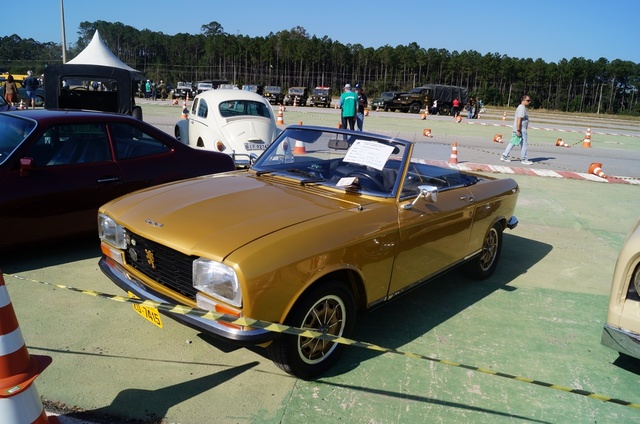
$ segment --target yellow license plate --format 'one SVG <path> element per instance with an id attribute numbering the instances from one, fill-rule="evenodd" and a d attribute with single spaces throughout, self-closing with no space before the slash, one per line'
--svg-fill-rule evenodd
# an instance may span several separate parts
<path id="1" fill-rule="evenodd" d="M 162 321 L 159 312 L 157 308 L 149 307 L 137 304 L 133 304 L 132 306 L 135 311 L 144 318 L 162 329 Z M 140 299 L 135 294 L 129 291 L 128 294 L 130 298 Z"/>

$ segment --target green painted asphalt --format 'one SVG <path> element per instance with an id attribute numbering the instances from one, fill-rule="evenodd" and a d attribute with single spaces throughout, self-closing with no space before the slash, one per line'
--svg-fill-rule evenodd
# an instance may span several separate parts
<path id="1" fill-rule="evenodd" d="M 290 377 L 273 365 L 262 348 L 239 348 L 202 337 L 196 332 L 165 318 L 162 330 L 143 320 L 127 305 L 5 276 L 9 293 L 30 353 L 53 356 L 53 362 L 34 383 L 48 407 L 62 406 L 63 416 L 95 420 L 108 415 L 106 422 L 124 422 L 125 418 L 170 423 L 405 423 L 428 422 L 451 423 L 506 423 L 523 422 L 578 423 L 640 422 L 640 410 L 442 364 L 351 347 L 329 373 L 310 383 Z M 640 361 L 625 359 L 600 344 L 614 263 L 625 236 L 638 217 L 640 202 L 638 186 L 514 175 L 522 189 L 516 211 L 521 225 L 505 233 L 503 254 L 496 273 L 484 282 L 471 281 L 455 270 L 359 318 L 354 338 L 365 342 L 570 387 L 640 403 Z M 0 256 L 3 272 L 50 283 L 123 295 L 97 268 L 99 249 L 96 237 L 72 243 L 24 250 Z"/>

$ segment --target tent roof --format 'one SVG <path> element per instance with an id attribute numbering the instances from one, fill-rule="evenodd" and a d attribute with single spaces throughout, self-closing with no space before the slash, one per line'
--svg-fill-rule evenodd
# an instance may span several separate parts
<path id="1" fill-rule="evenodd" d="M 138 72 L 138 71 L 130 67 L 123 62 L 109 50 L 99 34 L 98 30 L 96 30 L 92 39 L 88 46 L 74 58 L 68 61 L 67 64 L 82 64 L 108 66 L 128 70 L 134 72 Z"/>

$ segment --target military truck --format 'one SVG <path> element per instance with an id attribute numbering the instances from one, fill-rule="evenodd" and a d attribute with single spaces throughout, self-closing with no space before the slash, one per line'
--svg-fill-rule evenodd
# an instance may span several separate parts
<path id="1" fill-rule="evenodd" d="M 287 106 L 293 105 L 302 106 L 306 106 L 308 97 L 308 89 L 305 87 L 292 87 L 288 89 L 287 95 L 284 98 L 283 103 Z"/>
<path id="2" fill-rule="evenodd" d="M 404 112 L 419 113 L 421 109 L 429 108 L 433 104 L 433 100 L 437 100 L 439 113 L 442 115 L 452 114 L 453 101 L 456 97 L 460 102 L 460 110 L 468 101 L 468 92 L 467 88 L 456 86 L 433 84 L 429 84 L 419 87 L 415 87 L 409 92 L 395 97 L 389 107 L 391 110 L 396 109 Z"/>
<path id="3" fill-rule="evenodd" d="M 270 104 L 279 105 L 283 103 L 284 98 L 284 94 L 280 86 L 265 86 L 264 91 L 264 97 L 268 100 Z"/>
<path id="4" fill-rule="evenodd" d="M 332 99 L 331 92 L 331 88 L 329 87 L 320 86 L 314 88 L 310 101 L 310 106 L 319 106 L 330 107 Z"/>

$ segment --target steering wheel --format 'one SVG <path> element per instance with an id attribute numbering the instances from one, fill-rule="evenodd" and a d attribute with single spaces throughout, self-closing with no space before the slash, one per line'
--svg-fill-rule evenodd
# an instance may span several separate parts
<path id="1" fill-rule="evenodd" d="M 362 170 L 357 170 L 359 171 L 354 171 L 348 174 L 348 177 L 358 177 L 358 183 L 363 187 L 371 188 L 371 186 L 374 186 L 373 189 L 379 191 L 384 192 L 386 191 L 380 181 L 372 175 Z"/>

